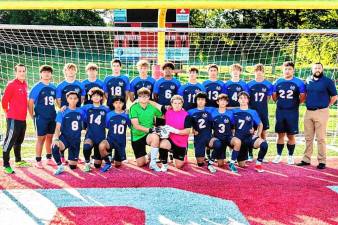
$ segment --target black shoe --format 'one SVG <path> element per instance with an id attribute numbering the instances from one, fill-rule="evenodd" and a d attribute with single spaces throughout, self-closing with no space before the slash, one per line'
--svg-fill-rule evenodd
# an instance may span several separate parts
<path id="1" fill-rule="evenodd" d="M 319 163 L 317 167 L 317 169 L 325 169 L 326 168 L 326 164 L 322 163 Z"/>
<path id="2" fill-rule="evenodd" d="M 307 166 L 311 164 L 304 161 L 301 161 L 301 162 L 296 165 L 299 166 Z"/>

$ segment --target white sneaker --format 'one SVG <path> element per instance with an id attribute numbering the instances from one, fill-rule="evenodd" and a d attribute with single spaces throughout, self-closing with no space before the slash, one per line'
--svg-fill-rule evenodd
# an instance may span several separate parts
<path id="1" fill-rule="evenodd" d="M 288 154 L 287 163 L 287 164 L 292 165 L 294 165 L 295 164 L 294 159 L 294 157 L 289 155 Z"/>
<path id="2" fill-rule="evenodd" d="M 161 172 L 161 168 L 158 167 L 156 161 L 152 161 L 154 162 L 150 162 L 149 167 L 151 169 L 157 172 Z"/>
<path id="3" fill-rule="evenodd" d="M 167 172 L 168 170 L 169 165 L 167 164 L 162 164 L 161 171 L 163 172 Z"/>
<path id="4" fill-rule="evenodd" d="M 269 163 L 269 160 L 268 160 L 264 158 L 263 161 L 263 163 Z"/>
<path id="5" fill-rule="evenodd" d="M 280 163 L 282 159 L 282 156 L 280 155 L 276 155 L 272 162 L 276 164 Z"/>
<path id="6" fill-rule="evenodd" d="M 209 164 L 208 167 L 207 167 L 210 173 L 216 173 L 216 170 L 213 165 Z"/>
<path id="7" fill-rule="evenodd" d="M 247 162 L 248 161 L 249 162 L 253 162 L 253 157 L 252 156 L 248 156 Z"/>

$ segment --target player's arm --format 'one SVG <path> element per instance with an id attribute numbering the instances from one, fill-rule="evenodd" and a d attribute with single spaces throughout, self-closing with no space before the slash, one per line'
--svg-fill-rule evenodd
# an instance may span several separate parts
<path id="1" fill-rule="evenodd" d="M 56 100 L 56 104 L 58 108 L 61 108 L 61 98 L 57 98 Z"/>
<path id="2" fill-rule="evenodd" d="M 277 97 L 278 97 L 276 92 L 275 91 L 272 95 L 272 100 L 276 102 L 277 101 Z"/>
<path id="3" fill-rule="evenodd" d="M 158 94 L 157 93 L 153 93 L 154 101 L 158 101 Z"/>
<path id="4" fill-rule="evenodd" d="M 55 131 L 53 137 L 53 141 L 52 146 L 56 146 L 55 145 L 59 147 L 60 147 L 59 144 L 59 140 L 60 142 L 59 138 L 61 133 L 61 123 L 57 122 L 56 125 Z"/>
<path id="5" fill-rule="evenodd" d="M 125 102 L 127 102 L 129 98 L 129 94 L 130 92 L 129 91 L 125 91 Z"/>
<path id="6" fill-rule="evenodd" d="M 261 138 L 262 133 L 263 129 L 263 126 L 262 121 L 257 127 L 257 136 Z"/>
<path id="7" fill-rule="evenodd" d="M 149 103 L 150 104 L 159 110 L 162 111 L 162 109 L 163 105 L 159 104 L 160 103 L 154 102 L 157 100 L 154 101 L 150 100 Z"/>
<path id="8" fill-rule="evenodd" d="M 134 128 L 140 131 L 147 133 L 151 133 L 152 128 L 148 128 L 143 126 L 139 124 L 139 122 L 138 118 L 133 118 L 132 117 L 131 122 Z"/>
<path id="9" fill-rule="evenodd" d="M 13 91 L 11 85 L 8 85 L 5 90 L 4 93 L 3 97 L 2 98 L 2 107 L 5 113 L 9 112 L 8 111 L 9 103 L 12 98 L 13 94 Z"/>
<path id="10" fill-rule="evenodd" d="M 329 106 L 333 105 L 337 100 L 338 96 L 337 98 L 337 95 L 333 96 L 330 98 Z"/>
<path id="11" fill-rule="evenodd" d="M 135 96 L 133 92 L 129 92 L 129 98 L 131 102 L 134 102 L 135 98 Z"/>
<path id="12" fill-rule="evenodd" d="M 300 104 L 304 103 L 306 99 L 306 94 L 305 93 L 301 93 L 299 99 L 300 97 Z"/>
<path id="13" fill-rule="evenodd" d="M 28 111 L 32 119 L 33 117 L 34 119 L 34 100 L 33 99 L 29 99 L 28 104 Z"/>

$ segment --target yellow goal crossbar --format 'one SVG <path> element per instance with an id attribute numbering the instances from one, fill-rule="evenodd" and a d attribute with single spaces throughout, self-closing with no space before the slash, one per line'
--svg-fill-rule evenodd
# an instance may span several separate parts
<path id="1" fill-rule="evenodd" d="M 317 0 L 313 1 L 305 0 L 208 0 L 148 0 L 144 1 L 140 0 L 52 0 L 0 0 L 0 9 L 3 10 L 49 9 L 178 9 L 182 8 L 195 9 L 338 9 L 338 0 L 323 0 L 319 1 Z"/>

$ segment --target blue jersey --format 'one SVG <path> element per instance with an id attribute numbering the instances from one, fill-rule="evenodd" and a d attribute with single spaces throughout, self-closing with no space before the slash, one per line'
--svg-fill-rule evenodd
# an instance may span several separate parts
<path id="1" fill-rule="evenodd" d="M 62 124 L 61 125 L 61 135 L 65 137 L 68 140 L 76 142 L 80 142 L 82 127 L 83 129 L 83 122 L 85 117 L 82 109 L 78 108 L 77 107 L 74 111 L 68 108 L 66 110 L 62 112 L 58 112 L 56 119 L 56 123 Z"/>
<path id="2" fill-rule="evenodd" d="M 224 113 L 220 113 L 217 108 L 211 113 L 213 123 L 212 127 L 213 131 L 213 136 L 219 139 L 220 140 L 226 140 L 227 138 L 232 136 L 232 130 L 234 126 L 234 116 L 232 111 L 230 110 L 225 111 Z"/>
<path id="3" fill-rule="evenodd" d="M 88 93 L 91 88 L 97 87 L 103 90 L 104 83 L 101 80 L 97 79 L 96 80 L 92 82 L 87 79 L 83 81 L 82 80 L 82 84 L 85 90 L 86 94 L 84 102 L 84 105 L 91 104 L 92 104 L 92 101 Z"/>
<path id="4" fill-rule="evenodd" d="M 239 82 L 234 82 L 230 80 L 224 83 L 224 93 L 228 95 L 229 99 L 229 102 L 228 107 L 239 107 L 238 96 L 239 93 L 243 91 L 249 92 L 248 91 L 248 87 L 246 83 L 242 80 L 238 81 Z"/>
<path id="5" fill-rule="evenodd" d="M 134 93 L 135 99 L 139 98 L 138 97 L 137 92 L 140 88 L 144 87 L 150 90 L 151 94 L 150 95 L 152 98 L 152 94 L 154 87 L 155 81 L 156 83 L 155 79 L 149 76 L 145 79 L 141 79 L 140 77 L 136 77 L 131 81 L 130 86 L 130 91 Z"/>
<path id="6" fill-rule="evenodd" d="M 274 84 L 273 88 L 273 92 L 276 93 L 277 97 L 277 109 L 298 110 L 300 102 L 300 95 L 301 93 L 305 93 L 305 85 L 303 81 L 296 77 L 294 77 L 290 80 L 286 80 L 283 78 L 278 79 Z"/>
<path id="7" fill-rule="evenodd" d="M 77 102 L 77 107 L 80 107 L 81 105 L 81 97 L 87 95 L 83 86 L 79 81 L 75 80 L 74 82 L 70 83 L 66 81 L 61 82 L 57 87 L 56 92 L 56 98 L 59 99 L 60 97 L 61 101 L 61 107 L 64 106 L 68 106 L 67 100 L 66 98 L 66 94 L 71 91 L 74 91 L 78 93 L 77 95 L 79 99 L 78 104 Z"/>
<path id="8" fill-rule="evenodd" d="M 126 75 L 121 75 L 117 76 L 107 76 L 104 81 L 104 90 L 106 94 L 107 92 L 108 97 L 107 102 L 107 104 L 111 109 L 112 107 L 113 98 L 116 96 L 122 96 L 126 101 L 126 91 L 128 91 L 130 90 L 130 86 L 129 79 Z"/>
<path id="9" fill-rule="evenodd" d="M 87 126 L 86 138 L 88 138 L 97 143 L 105 139 L 105 123 L 106 117 L 109 111 L 108 107 L 101 105 L 97 107 L 92 104 L 88 104 L 80 108 L 83 110 L 85 117 L 85 122 Z"/>
<path id="10" fill-rule="evenodd" d="M 47 85 L 43 84 L 42 82 L 38 82 L 32 89 L 29 95 L 29 99 L 33 99 L 34 101 L 34 108 L 35 116 L 44 117 L 42 118 L 55 120 L 56 114 L 55 107 L 54 102 L 55 104 L 56 94 L 56 87 L 52 84 L 51 83 Z"/>
<path id="11" fill-rule="evenodd" d="M 130 128 L 131 123 L 128 114 L 124 113 L 117 113 L 114 111 L 110 111 L 112 112 L 109 112 L 106 118 L 106 122 L 105 125 L 108 130 L 107 140 L 113 140 L 117 141 L 117 142 L 125 145 L 126 141 L 126 136 L 127 126 L 129 126 Z"/>
<path id="12" fill-rule="evenodd" d="M 218 107 L 218 105 L 216 102 L 219 95 L 220 94 L 224 92 L 223 88 L 224 84 L 222 81 L 219 80 L 215 81 L 207 80 L 203 82 L 203 86 L 205 87 L 206 92 L 208 96 L 208 99 L 207 106 Z"/>
<path id="13" fill-rule="evenodd" d="M 170 101 L 172 96 L 176 94 L 177 94 L 178 90 L 179 89 L 181 85 L 179 81 L 177 79 L 173 78 L 169 80 L 164 79 L 166 78 L 162 78 L 157 81 L 156 82 L 154 86 L 154 94 L 157 94 L 158 96 L 158 100 L 157 102 L 162 105 L 170 105 Z"/>
<path id="14" fill-rule="evenodd" d="M 240 109 L 234 109 L 233 111 L 234 115 L 235 135 L 237 137 L 241 140 L 251 136 L 250 130 L 257 126 L 261 123 L 261 121 L 256 111 L 251 109 L 244 110 Z"/>
<path id="15" fill-rule="evenodd" d="M 209 138 L 211 137 L 212 129 L 212 112 L 216 109 L 211 107 L 210 107 L 206 107 L 202 110 L 195 108 L 188 111 L 190 121 L 192 126 L 194 130 L 198 132 L 198 135 L 194 138 Z"/>
<path id="16" fill-rule="evenodd" d="M 191 109 L 196 107 L 196 103 L 195 98 L 196 94 L 202 91 L 206 92 L 205 91 L 205 88 L 199 83 L 194 84 L 188 83 L 186 84 L 181 86 L 178 91 L 178 94 L 183 97 L 184 101 L 183 108 L 187 111 Z"/>
<path id="17" fill-rule="evenodd" d="M 250 96 L 250 101 L 249 105 L 251 109 L 255 109 L 258 113 L 267 116 L 268 114 L 268 97 L 272 95 L 273 90 L 273 86 L 271 82 L 267 80 L 261 81 L 263 82 L 258 82 L 254 80 L 253 80 L 248 83 L 249 92 Z"/>

